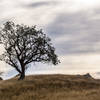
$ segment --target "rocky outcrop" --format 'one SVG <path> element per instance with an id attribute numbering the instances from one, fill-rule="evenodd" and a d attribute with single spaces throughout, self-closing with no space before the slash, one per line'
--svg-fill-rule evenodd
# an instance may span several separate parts
<path id="1" fill-rule="evenodd" d="M 88 73 L 82 76 L 86 77 L 84 78 L 94 78 Z"/>

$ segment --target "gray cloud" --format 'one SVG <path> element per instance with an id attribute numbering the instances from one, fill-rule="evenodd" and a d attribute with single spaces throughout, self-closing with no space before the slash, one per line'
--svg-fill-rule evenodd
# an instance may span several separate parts
<path id="1" fill-rule="evenodd" d="M 55 1 L 38 1 L 40 2 L 35 2 L 28 4 L 22 5 L 25 7 L 31 8 L 35 8 L 39 7 L 40 8 L 42 6 L 55 5 L 57 5 L 59 3 Z"/>
<path id="2" fill-rule="evenodd" d="M 95 73 L 99 75 L 100 75 L 100 72 Z"/>
<path id="3" fill-rule="evenodd" d="M 70 14 L 63 13 L 59 14 L 59 17 L 58 15 L 54 22 L 49 25 L 48 24 L 47 30 L 49 34 L 50 35 L 55 39 L 53 40 L 57 40 L 57 38 L 62 37 L 62 39 L 66 37 L 66 40 L 59 41 L 56 43 L 55 44 L 57 47 L 59 51 L 59 52 L 63 51 L 62 54 L 71 54 L 76 53 L 74 54 L 81 53 L 79 54 L 84 53 L 95 53 L 99 52 L 100 54 L 100 47 L 97 46 L 100 44 L 100 28 L 99 30 L 100 22 L 99 24 L 100 20 L 100 19 L 92 19 L 91 16 L 95 16 L 87 13 L 89 12 L 80 12 L 76 13 Z M 98 13 L 97 14 L 98 16 Z"/>

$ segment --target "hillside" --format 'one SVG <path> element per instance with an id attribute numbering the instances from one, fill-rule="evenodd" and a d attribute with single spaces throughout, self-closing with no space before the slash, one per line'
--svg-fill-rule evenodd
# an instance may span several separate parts
<path id="1" fill-rule="evenodd" d="M 96 80 L 91 77 L 88 78 L 88 77 L 77 75 L 36 75 L 32 76 L 27 76 L 25 80 L 23 81 L 17 81 L 17 79 L 15 78 L 9 80 L 1 81 L 0 82 L 0 100 L 100 100 L 100 80 Z"/>

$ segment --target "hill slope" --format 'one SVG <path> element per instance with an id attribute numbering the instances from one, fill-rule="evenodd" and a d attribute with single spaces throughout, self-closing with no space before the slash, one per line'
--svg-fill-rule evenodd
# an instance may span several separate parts
<path id="1" fill-rule="evenodd" d="M 83 76 L 77 75 L 76 76 L 72 75 L 35 75 L 37 76 L 33 75 L 35 76 L 27 76 L 25 80 L 23 81 L 17 81 L 17 79 L 16 78 L 4 81 L 0 81 L 0 100 L 100 100 L 100 80 L 96 80 L 92 78 L 88 78 Z"/>

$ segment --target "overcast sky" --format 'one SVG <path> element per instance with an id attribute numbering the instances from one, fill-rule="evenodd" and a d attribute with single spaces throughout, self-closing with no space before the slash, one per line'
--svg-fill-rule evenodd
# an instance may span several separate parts
<path id="1" fill-rule="evenodd" d="M 39 73 L 45 71 L 46 73 L 51 72 L 72 74 L 79 73 L 85 73 L 89 72 L 95 75 L 94 73 L 100 74 L 100 23 L 100 0 L 0 0 L 0 25 L 9 20 L 13 21 L 20 24 L 35 25 L 37 25 L 37 27 L 42 28 L 47 35 L 51 38 L 53 43 L 55 47 L 60 60 L 61 60 L 61 64 L 55 67 L 49 67 L 52 65 L 33 65 L 37 67 L 36 68 L 34 67 L 31 71 L 31 73 L 35 71 L 39 71 Z M 4 63 L 0 62 L 0 70 L 3 71 L 10 69 L 10 67 L 8 68 Z M 0 47 L 0 51 L 2 52 L 2 47 Z M 43 66 L 45 67 L 40 67 Z"/>

